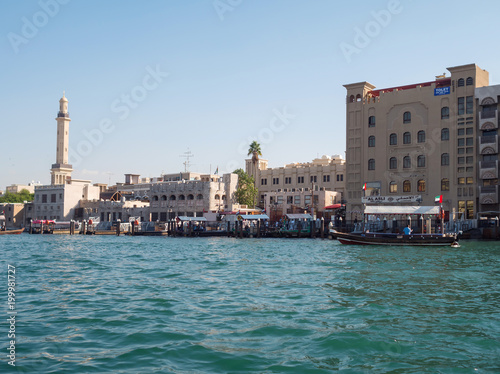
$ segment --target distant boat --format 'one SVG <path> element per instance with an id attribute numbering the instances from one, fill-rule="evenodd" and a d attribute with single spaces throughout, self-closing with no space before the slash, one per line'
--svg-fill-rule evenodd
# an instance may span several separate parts
<path id="1" fill-rule="evenodd" d="M 4 230 L 0 231 L 0 235 L 13 235 L 20 234 L 25 230 L 23 229 L 16 229 L 12 230 Z"/>
<path id="2" fill-rule="evenodd" d="M 333 230 L 333 235 L 340 243 L 345 244 L 368 245 L 413 246 L 450 246 L 456 242 L 456 235 L 448 234 L 413 234 L 407 235 L 403 234 L 383 233 L 344 233 Z"/>

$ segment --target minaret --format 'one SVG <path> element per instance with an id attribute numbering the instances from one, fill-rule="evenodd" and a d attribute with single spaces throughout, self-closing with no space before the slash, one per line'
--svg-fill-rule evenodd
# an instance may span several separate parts
<path id="1" fill-rule="evenodd" d="M 56 119 L 57 123 L 57 140 L 56 163 L 52 165 L 51 174 L 51 184 L 54 185 L 65 184 L 68 179 L 71 179 L 72 165 L 68 164 L 69 129 L 69 122 L 72 120 L 69 118 L 68 107 L 68 101 L 63 92 L 63 96 L 59 102 L 60 106 L 58 114 Z"/>

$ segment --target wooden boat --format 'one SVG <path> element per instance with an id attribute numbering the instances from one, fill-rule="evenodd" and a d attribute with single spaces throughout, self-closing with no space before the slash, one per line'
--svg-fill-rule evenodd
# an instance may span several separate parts
<path id="1" fill-rule="evenodd" d="M 0 235 L 13 235 L 20 234 L 25 230 L 23 229 L 16 229 L 12 230 L 2 230 L 0 231 Z"/>
<path id="2" fill-rule="evenodd" d="M 345 244 L 368 245 L 415 246 L 450 246 L 458 241 L 455 234 L 412 234 L 408 235 L 388 233 L 344 233 L 333 230 L 333 235 L 340 243 Z"/>

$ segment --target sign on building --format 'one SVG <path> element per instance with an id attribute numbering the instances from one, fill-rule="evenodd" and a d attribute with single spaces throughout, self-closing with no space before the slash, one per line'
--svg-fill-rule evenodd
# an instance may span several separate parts
<path id="1" fill-rule="evenodd" d="M 385 204 L 408 203 L 417 203 L 422 201 L 421 195 L 411 195 L 407 196 L 370 196 L 362 197 L 362 203 L 367 204 Z"/>
<path id="2" fill-rule="evenodd" d="M 449 86 L 447 87 L 439 87 L 434 89 L 434 96 L 437 96 L 450 94 L 450 88 Z"/>

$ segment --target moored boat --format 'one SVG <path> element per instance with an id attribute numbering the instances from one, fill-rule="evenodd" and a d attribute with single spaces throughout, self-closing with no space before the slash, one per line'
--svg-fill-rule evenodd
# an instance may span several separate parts
<path id="1" fill-rule="evenodd" d="M 16 229 L 10 230 L 6 229 L 8 230 L 2 230 L 0 231 L 0 235 L 11 235 L 20 234 L 25 230 L 23 229 Z"/>
<path id="2" fill-rule="evenodd" d="M 456 242 L 456 235 L 452 234 L 413 234 L 407 235 L 403 234 L 383 233 L 344 233 L 333 230 L 334 237 L 342 244 L 371 245 L 411 246 L 450 246 Z"/>

